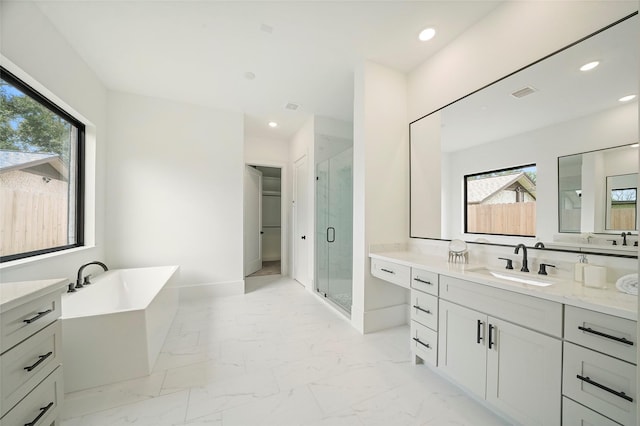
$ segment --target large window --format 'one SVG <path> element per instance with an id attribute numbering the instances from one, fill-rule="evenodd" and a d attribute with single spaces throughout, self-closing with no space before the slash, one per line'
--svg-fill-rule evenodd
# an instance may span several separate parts
<path id="1" fill-rule="evenodd" d="M 83 245 L 83 201 L 84 125 L 6 70 L 0 67 L 0 262 L 8 261 Z"/>
<path id="2" fill-rule="evenodd" d="M 465 232 L 470 233 L 520 236 L 535 236 L 536 228 L 536 168 L 535 164 L 491 171 L 465 176 Z"/>

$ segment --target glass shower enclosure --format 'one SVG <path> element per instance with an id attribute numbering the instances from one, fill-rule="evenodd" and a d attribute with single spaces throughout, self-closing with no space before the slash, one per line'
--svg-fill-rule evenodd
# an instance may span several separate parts
<path id="1" fill-rule="evenodd" d="M 348 313 L 351 313 L 352 297 L 353 205 L 353 147 L 348 147 L 340 152 L 333 154 L 328 158 L 319 161 L 316 166 L 316 290 Z"/>

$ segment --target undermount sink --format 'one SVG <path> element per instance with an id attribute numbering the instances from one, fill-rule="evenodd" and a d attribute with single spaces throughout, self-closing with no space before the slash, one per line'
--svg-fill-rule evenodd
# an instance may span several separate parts
<path id="1" fill-rule="evenodd" d="M 467 269 L 468 272 L 478 273 L 483 275 L 501 279 L 504 280 L 543 287 L 552 285 L 559 282 L 555 279 L 529 273 L 525 273 L 512 271 L 497 270 L 481 267 L 477 268 Z"/>

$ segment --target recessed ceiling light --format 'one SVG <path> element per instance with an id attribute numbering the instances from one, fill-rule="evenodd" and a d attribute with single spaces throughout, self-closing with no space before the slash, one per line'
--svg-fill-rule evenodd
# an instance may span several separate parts
<path id="1" fill-rule="evenodd" d="M 430 40 L 435 36 L 436 32 L 437 31 L 433 28 L 426 28 L 420 32 L 418 38 L 422 41 L 426 41 Z"/>
<path id="2" fill-rule="evenodd" d="M 631 148 L 636 148 L 640 147 L 640 144 L 637 143 L 635 144 L 630 145 Z"/>
<path id="3" fill-rule="evenodd" d="M 274 128 L 278 126 L 278 123 L 274 122 L 275 121 L 271 121 L 268 123 L 269 127 Z"/>
<path id="4" fill-rule="evenodd" d="M 636 95 L 629 95 L 622 97 L 618 100 L 621 102 L 627 102 L 632 100 L 635 99 Z"/>
<path id="5" fill-rule="evenodd" d="M 599 61 L 594 61 L 587 63 L 580 67 L 580 71 L 586 72 L 587 71 L 593 70 L 595 68 L 599 65 Z"/>

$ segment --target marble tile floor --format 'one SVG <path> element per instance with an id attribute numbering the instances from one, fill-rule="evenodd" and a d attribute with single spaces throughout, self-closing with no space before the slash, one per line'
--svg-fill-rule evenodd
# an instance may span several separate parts
<path id="1" fill-rule="evenodd" d="M 247 278 L 248 294 L 182 303 L 152 374 L 142 378 L 72 393 L 65 395 L 62 426 L 164 425 L 271 426 L 306 425 L 310 426 L 415 425 L 501 425 L 503 421 L 423 365 L 413 365 L 410 358 L 408 326 L 362 335 L 351 327 L 347 319 L 291 279 L 279 275 Z"/>

